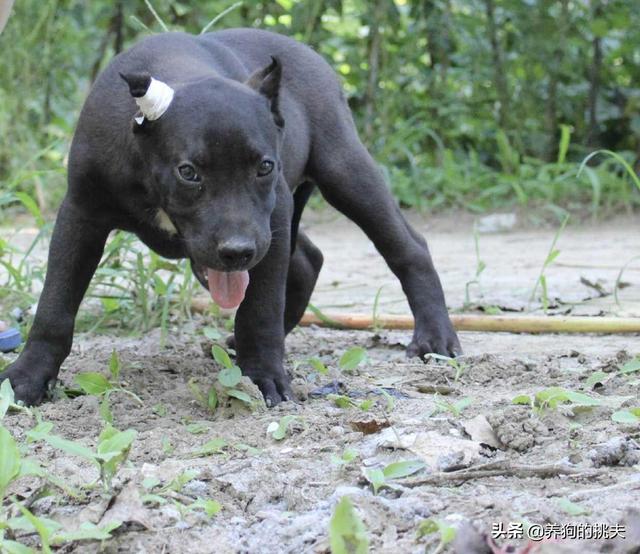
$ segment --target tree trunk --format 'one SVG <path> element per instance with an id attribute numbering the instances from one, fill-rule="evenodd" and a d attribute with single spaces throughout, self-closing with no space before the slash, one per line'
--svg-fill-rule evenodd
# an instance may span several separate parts
<path id="1" fill-rule="evenodd" d="M 373 5 L 370 15 L 369 22 L 368 53 L 368 63 L 369 71 L 364 102 L 365 106 L 365 135 L 368 139 L 372 137 L 375 117 L 375 113 L 379 76 L 381 40 L 380 26 L 383 18 L 383 13 L 385 0 L 376 0 Z"/>
<path id="2" fill-rule="evenodd" d="M 491 45 L 494 74 L 494 84 L 497 94 L 499 104 L 498 115 L 498 124 L 504 131 L 508 129 L 510 99 L 509 98 L 508 84 L 506 80 L 506 74 L 503 61 L 504 57 L 498 36 L 498 31 L 495 16 L 495 8 L 493 0 L 484 0 L 487 20 L 487 31 L 489 40 Z"/>
<path id="3" fill-rule="evenodd" d="M 558 136 L 557 91 L 562 70 L 562 66 L 566 42 L 565 38 L 568 31 L 568 23 L 569 19 L 568 8 L 568 0 L 561 0 L 562 10 L 557 32 L 557 46 L 553 51 L 552 58 L 549 62 L 549 77 L 547 85 L 547 100 L 545 108 L 545 124 L 547 136 L 547 144 L 545 150 L 545 157 L 546 161 L 551 162 L 557 158 Z"/>
<path id="4" fill-rule="evenodd" d="M 115 7 L 115 12 L 113 18 L 114 43 L 113 45 L 115 54 L 120 53 L 123 49 L 123 0 L 118 0 Z"/>
<path id="5" fill-rule="evenodd" d="M 594 37 L 592 42 L 593 54 L 590 70 L 590 84 L 588 101 L 589 117 L 589 128 L 587 136 L 587 144 L 594 147 L 598 141 L 598 123 L 597 118 L 598 98 L 600 86 L 600 76 L 602 64 L 602 49 L 600 37 Z"/>

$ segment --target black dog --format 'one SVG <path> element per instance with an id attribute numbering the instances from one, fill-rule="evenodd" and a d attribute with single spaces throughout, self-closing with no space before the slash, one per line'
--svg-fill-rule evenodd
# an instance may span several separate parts
<path id="1" fill-rule="evenodd" d="M 198 36 L 172 32 L 147 38 L 115 58 L 95 83 L 82 111 L 69 155 L 68 192 L 60 208 L 50 247 L 47 276 L 29 339 L 19 358 L 1 376 L 11 380 L 17 398 L 30 405 L 40 402 L 70 351 L 76 312 L 101 257 L 108 234 L 115 228 L 131 231 L 156 252 L 168 258 L 190 258 L 194 273 L 221 307 L 238 307 L 234 326 L 238 365 L 260 388 L 270 406 L 293 397 L 283 365 L 285 335 L 297 325 L 307 305 L 323 261 L 322 254 L 298 228 L 299 217 L 315 185 L 329 202 L 359 225 L 370 238 L 401 282 L 417 323 L 407 355 L 420 356 L 432 352 L 453 356 L 461 350 L 447 313 L 443 292 L 425 241 L 409 226 L 392 198 L 374 161 L 361 143 L 339 83 L 329 65 L 311 49 L 288 38 L 259 30 L 235 29 Z"/>

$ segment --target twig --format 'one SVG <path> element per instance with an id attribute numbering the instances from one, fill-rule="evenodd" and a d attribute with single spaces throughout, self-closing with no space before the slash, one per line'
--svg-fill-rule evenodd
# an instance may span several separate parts
<path id="1" fill-rule="evenodd" d="M 547 478 L 556 477 L 560 475 L 569 475 L 592 476 L 600 474 L 601 470 L 584 471 L 584 469 L 572 467 L 563 463 L 549 464 L 540 466 L 512 465 L 509 461 L 501 463 L 496 462 L 494 467 L 481 466 L 448 473 L 441 472 L 433 474 L 421 479 L 402 483 L 403 486 L 414 487 L 428 485 L 443 485 L 448 483 L 460 481 L 464 482 L 469 480 L 500 476 L 526 478 L 530 477 Z"/>
<path id="2" fill-rule="evenodd" d="M 569 499 L 574 502 L 582 500 L 596 496 L 600 494 L 620 489 L 633 490 L 640 488 L 640 479 L 636 477 L 635 479 L 624 481 L 607 486 L 598 488 L 593 488 L 575 492 L 568 495 Z"/>
<path id="3" fill-rule="evenodd" d="M 200 35 L 205 33 L 222 18 L 230 12 L 241 6 L 243 2 L 240 1 L 233 4 L 229 7 L 224 10 L 216 16 L 201 30 Z"/>
<path id="4" fill-rule="evenodd" d="M 169 30 L 167 26 L 164 22 L 151 4 L 149 0 L 144 0 L 147 7 L 154 17 L 158 22 L 162 28 L 164 32 L 168 32 Z"/>

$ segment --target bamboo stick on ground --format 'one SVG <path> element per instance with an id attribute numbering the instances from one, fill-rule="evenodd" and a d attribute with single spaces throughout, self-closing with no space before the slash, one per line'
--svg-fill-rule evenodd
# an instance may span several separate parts
<path id="1" fill-rule="evenodd" d="M 608 334 L 631 333 L 640 333 L 640 318 L 592 317 L 549 316 L 487 315 L 451 314 L 450 318 L 455 328 L 460 331 L 497 332 L 530 333 L 603 333 Z M 411 316 L 379 314 L 374 321 L 372 316 L 364 314 L 344 314 L 323 312 L 321 316 L 307 311 L 301 321 L 301 325 L 316 325 L 349 329 L 368 329 L 375 327 L 387 329 L 413 329 L 414 321 Z"/>
<path id="2" fill-rule="evenodd" d="M 485 315 L 451 314 L 450 317 L 455 328 L 460 331 L 528 333 L 598 333 L 605 334 L 640 333 L 640 318 L 604 317 L 537 316 L 525 315 Z M 314 325 L 346 329 L 370 329 L 374 327 L 388 329 L 413 329 L 414 323 L 412 316 L 381 314 L 374 319 L 369 314 L 320 312 L 316 310 L 313 312 L 306 312 L 299 325 L 305 326 Z M 192 310 L 196 312 L 205 312 L 211 304 L 211 300 L 203 297 L 195 297 L 192 302 Z"/>

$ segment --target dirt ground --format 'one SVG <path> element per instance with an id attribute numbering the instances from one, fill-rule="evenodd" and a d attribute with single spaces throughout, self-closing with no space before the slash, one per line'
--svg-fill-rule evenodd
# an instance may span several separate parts
<path id="1" fill-rule="evenodd" d="M 438 548 L 439 533 L 418 537 L 419 524 L 429 518 L 458 529 L 456 539 L 440 551 L 464 554 L 488 552 L 640 552 L 640 426 L 611 421 L 613 411 L 640 406 L 640 372 L 622 374 L 618 368 L 640 353 L 640 336 L 572 336 L 460 333 L 465 355 L 456 367 L 433 360 L 426 364 L 404 358 L 404 348 L 411 338 L 407 332 L 352 332 L 300 327 L 287 339 L 288 363 L 300 401 L 251 412 L 234 402 L 210 415 L 195 399 L 188 382 L 213 383 L 219 368 L 210 356 L 210 343 L 202 335 L 203 318 L 197 315 L 192 322 L 172 329 L 165 350 L 160 350 L 158 330 L 137 339 L 79 335 L 61 374 L 62 383 L 72 386 L 75 373 L 106 370 L 113 347 L 119 352 L 125 386 L 142 398 L 143 406 L 121 393 L 111 397 L 115 427 L 139 432 L 128 461 L 115 479 L 115 491 L 107 497 L 92 489 L 83 500 L 43 498 L 32 503 L 32 510 L 74 529 L 83 521 L 98 523 L 119 519 L 126 522 L 102 547 L 105 552 L 201 553 L 234 552 L 320 553 L 329 551 L 328 524 L 338 499 L 348 495 L 369 532 L 371 552 L 432 552 Z M 640 261 L 632 262 L 623 275 L 618 305 L 611 294 L 621 267 L 640 252 L 640 221 L 623 218 L 614 222 L 567 227 L 557 243 L 560 254 L 546 272 L 552 313 L 640 316 Z M 401 289 L 367 239 L 351 224 L 329 213 L 307 217 L 305 229 L 325 253 L 325 265 L 312 303 L 323 310 L 371 313 L 380 286 L 379 312 L 408 313 Z M 471 304 L 517 311 L 525 309 L 556 230 L 516 224 L 511 230 L 479 234 L 480 257 L 487 266 L 469 292 Z M 462 309 L 466 284 L 474 279 L 477 265 L 471 216 L 456 216 L 432 221 L 416 216 L 413 223 L 427 236 L 452 311 Z M 518 529 L 517 525 L 624 524 L 625 539 L 589 541 L 559 540 L 531 544 L 526 537 L 498 538 L 492 551 L 485 536 L 498 524 Z M 44 404 L 41 417 L 54 423 L 54 433 L 93 446 L 102 426 L 96 397 L 80 396 Z M 98 477 L 92 464 L 37 443 L 29 454 L 43 463 L 51 473 L 78 487 Z M 173 503 L 143 503 L 151 478 L 166 484 L 189 470 L 191 479 L 170 495 L 184 505 L 203 497 L 218 501 L 223 509 L 211 519 L 198 510 L 181 514 Z M 560 387 L 587 394 L 601 401 L 595 408 L 561 406 L 539 412 L 511 402 L 517 395 L 532 395 L 549 387 Z M 375 495 L 362 472 L 397 461 L 420 459 L 426 468 L 406 478 L 392 480 Z M 338 360 L 353 345 L 367 348 L 367 360 L 352 372 L 339 371 Z M 18 439 L 34 424 L 30 417 L 16 413 L 3 421 Z M 266 429 L 285 415 L 295 415 L 283 440 L 275 440 Z M 221 452 L 197 457 L 197 450 L 212 439 L 225 439 Z M 73 543 L 61 552 L 97 552 L 99 543 Z M 35 483 L 21 479 L 12 492 L 28 500 Z M 305 360 L 317 356 L 330 369 L 327 375 L 317 373 Z M 328 391 L 351 397 L 353 407 L 338 407 Z M 351 449 L 358 455 L 351 462 L 339 464 L 335 460 Z M 587 381 L 597 370 L 606 373 L 597 382 Z M 366 399 L 374 401 L 367 411 L 357 406 Z M 255 395 L 252 385 L 243 383 L 244 390 Z M 530 310 L 540 311 L 537 299 Z"/>

